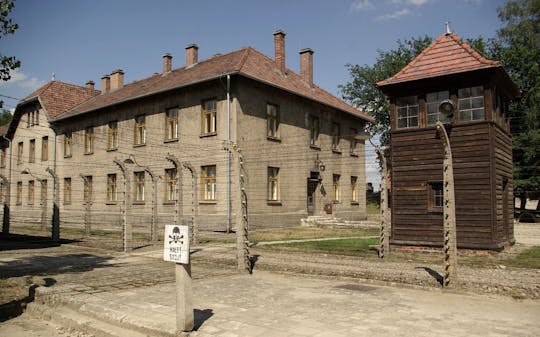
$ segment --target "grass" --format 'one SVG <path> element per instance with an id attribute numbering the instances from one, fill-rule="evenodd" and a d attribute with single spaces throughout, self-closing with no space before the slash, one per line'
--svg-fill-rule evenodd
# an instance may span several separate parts
<path id="1" fill-rule="evenodd" d="M 368 202 L 366 206 L 367 208 L 367 214 L 373 215 L 380 214 L 380 205 L 376 203 Z"/>
<path id="2" fill-rule="evenodd" d="M 310 241 L 290 243 L 275 244 L 267 246 L 263 248 L 282 250 L 294 250 L 306 252 L 321 252 L 334 254 L 369 256 L 367 255 L 376 256 L 376 252 L 369 249 L 369 246 L 378 244 L 378 238 L 356 238 L 354 239 L 340 239 L 317 241 Z"/>
<path id="3" fill-rule="evenodd" d="M 114 239 L 118 239 L 122 238 L 122 231 L 108 230 L 95 229 L 91 231 L 91 236 L 97 237 Z M 61 235 L 85 236 L 85 230 L 81 228 L 66 227 L 62 227 L 60 231 L 61 231 Z M 150 240 L 150 235 L 144 233 L 134 232 L 132 237 L 136 240 Z M 21 229 L 25 231 L 35 232 L 40 227 L 24 226 L 18 226 L 17 229 Z M 50 233 L 51 231 L 50 225 L 44 230 Z"/>
<path id="4" fill-rule="evenodd" d="M 341 228 L 311 227 L 293 227 L 291 228 L 286 228 L 254 231 L 250 236 L 250 241 L 255 242 L 283 241 L 288 240 L 303 240 L 327 238 L 358 237 L 367 236 L 374 236 L 378 235 L 378 229 L 363 229 Z"/>

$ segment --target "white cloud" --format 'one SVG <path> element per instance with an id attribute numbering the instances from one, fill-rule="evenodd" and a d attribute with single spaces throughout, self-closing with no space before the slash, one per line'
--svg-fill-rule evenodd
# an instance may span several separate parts
<path id="1" fill-rule="evenodd" d="M 13 70 L 11 73 L 11 78 L 8 82 L 0 81 L 0 87 L 15 86 L 23 88 L 29 90 L 34 90 L 40 87 L 47 82 L 34 77 L 30 77 L 30 76 L 22 72 L 18 69 Z"/>
<path id="2" fill-rule="evenodd" d="M 356 11 L 361 11 L 374 9 L 375 7 L 371 1 L 369 0 L 355 0 L 351 5 L 351 10 Z"/>
<path id="3" fill-rule="evenodd" d="M 430 0 L 392 0 L 393 5 L 394 4 L 403 5 L 410 5 L 421 6 L 427 3 Z"/>
<path id="4" fill-rule="evenodd" d="M 406 9 L 399 10 L 392 13 L 387 14 L 376 17 L 375 20 L 380 21 L 385 20 L 389 20 L 398 19 L 404 16 L 406 16 L 412 14 L 411 10 L 408 9 L 408 8 L 404 8 Z"/>

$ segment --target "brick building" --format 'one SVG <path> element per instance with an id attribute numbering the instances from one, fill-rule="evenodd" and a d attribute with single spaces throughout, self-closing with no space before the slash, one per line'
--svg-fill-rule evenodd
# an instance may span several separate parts
<path id="1" fill-rule="evenodd" d="M 12 226 L 50 222 L 52 198 L 58 196 L 61 226 L 80 226 L 85 222 L 94 227 L 118 229 L 126 212 L 136 231 L 145 231 L 154 221 L 158 228 L 173 221 L 175 209 L 187 219 L 196 205 L 199 226 L 209 229 L 225 229 L 234 227 L 236 194 L 239 176 L 230 154 L 223 149 L 225 144 L 236 144 L 243 154 L 247 176 L 250 226 L 283 226 L 300 224 L 300 218 L 323 213 L 329 203 L 335 216 L 350 219 L 364 219 L 366 215 L 365 200 L 365 179 L 364 128 L 370 117 L 320 88 L 313 81 L 313 50 L 300 50 L 300 74 L 288 69 L 285 62 L 285 33 L 277 30 L 274 34 L 275 57 L 271 58 L 249 47 L 199 61 L 197 45 L 187 45 L 185 65 L 173 70 L 171 54 L 164 55 L 162 61 L 163 71 L 141 80 L 125 84 L 123 70 L 117 70 L 101 78 L 101 91 L 95 90 L 91 81 L 84 87 L 54 81 L 47 84 L 18 104 L 4 147 L 11 146 L 5 156 L 12 164 L 3 166 L 0 173 L 10 182 L 8 192 Z M 195 182 L 189 170 L 175 168 L 175 160 L 193 167 Z M 55 173 L 57 180 L 56 186 L 51 182 Z M 193 185 L 198 191 L 193 196 Z"/>

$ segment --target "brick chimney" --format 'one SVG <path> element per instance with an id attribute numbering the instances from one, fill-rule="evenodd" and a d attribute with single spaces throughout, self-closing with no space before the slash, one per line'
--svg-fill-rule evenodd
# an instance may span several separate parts
<path id="1" fill-rule="evenodd" d="M 190 44 L 185 48 L 186 50 L 186 67 L 188 67 L 198 63 L 198 46 L 195 44 Z"/>
<path id="2" fill-rule="evenodd" d="M 88 89 L 95 89 L 95 82 L 94 82 L 90 80 L 87 83 L 86 81 L 85 87 Z"/>
<path id="3" fill-rule="evenodd" d="M 306 49 L 303 49 L 299 52 L 300 56 L 300 73 L 302 77 L 307 84 L 311 86 L 313 83 L 313 50 L 309 48 L 304 48 Z"/>
<path id="4" fill-rule="evenodd" d="M 167 52 L 164 56 L 163 54 L 163 72 L 161 73 L 165 74 L 172 71 L 172 55 L 168 53 Z"/>
<path id="5" fill-rule="evenodd" d="M 103 75 L 101 79 L 101 91 L 102 93 L 106 93 L 110 91 L 110 76 L 108 75 Z"/>
<path id="6" fill-rule="evenodd" d="M 114 71 L 113 71 L 110 76 L 110 90 L 115 90 L 120 88 L 123 87 L 124 74 L 123 70 L 119 69 Z"/>
<path id="7" fill-rule="evenodd" d="M 274 37 L 275 58 L 275 62 L 279 70 L 284 73 L 286 68 L 285 63 L 285 37 L 286 33 L 282 30 L 278 30 L 273 33 Z"/>

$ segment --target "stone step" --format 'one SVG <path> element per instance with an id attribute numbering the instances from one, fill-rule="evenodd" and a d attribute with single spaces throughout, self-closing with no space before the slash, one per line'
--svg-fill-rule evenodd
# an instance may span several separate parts
<path id="1" fill-rule="evenodd" d="M 27 308 L 27 313 L 35 317 L 53 322 L 62 326 L 68 329 L 98 337 L 123 337 L 127 336 L 134 337 L 144 337 L 157 336 L 152 333 L 144 333 L 121 326 L 117 324 L 112 324 L 106 321 L 82 314 L 79 312 L 68 307 L 62 306 L 52 307 L 38 303 L 30 303 Z"/>

